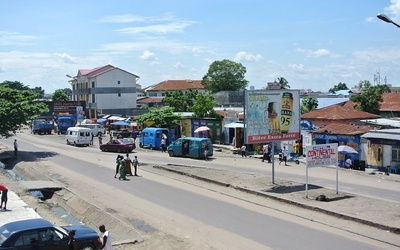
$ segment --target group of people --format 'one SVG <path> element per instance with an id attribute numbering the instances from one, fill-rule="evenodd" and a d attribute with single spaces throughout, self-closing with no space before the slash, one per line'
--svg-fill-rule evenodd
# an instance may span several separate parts
<path id="1" fill-rule="evenodd" d="M 127 180 L 126 176 L 128 175 L 133 176 L 131 166 L 135 167 L 134 168 L 134 176 L 138 176 L 137 173 L 137 168 L 139 164 L 139 162 L 137 156 L 135 156 L 133 160 L 130 159 L 129 154 L 126 154 L 126 155 L 125 159 L 124 156 L 120 155 L 117 156 L 116 161 L 116 171 L 114 177 L 115 178 L 117 178 L 118 173 L 119 175 L 119 180 Z"/>

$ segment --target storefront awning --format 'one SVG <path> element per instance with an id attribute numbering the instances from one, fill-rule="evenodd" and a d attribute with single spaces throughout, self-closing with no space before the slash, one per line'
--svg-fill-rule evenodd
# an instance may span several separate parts
<path id="1" fill-rule="evenodd" d="M 242 123 L 232 122 L 234 123 L 230 123 L 223 126 L 226 128 L 244 128 L 244 124 Z"/>

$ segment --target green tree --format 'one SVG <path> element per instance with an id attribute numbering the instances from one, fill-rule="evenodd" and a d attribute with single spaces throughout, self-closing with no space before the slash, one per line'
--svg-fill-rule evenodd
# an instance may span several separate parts
<path id="1" fill-rule="evenodd" d="M 280 83 L 280 88 L 283 89 L 290 89 L 290 85 L 289 85 L 287 80 L 283 77 L 279 77 L 278 80 L 279 85 Z"/>
<path id="2" fill-rule="evenodd" d="M 220 116 L 215 112 L 214 108 L 216 104 L 216 101 L 215 101 L 210 93 L 205 93 L 207 94 L 199 94 L 196 96 L 196 100 L 195 104 L 191 107 L 190 112 L 191 110 L 194 114 L 193 113 L 192 117 L 199 118 L 211 117 L 215 118 L 219 118 Z"/>
<path id="3" fill-rule="evenodd" d="M 43 87 L 34 87 L 36 88 L 32 88 L 31 90 L 37 93 L 38 93 L 38 98 L 43 98 L 45 93 L 45 91 L 41 88 Z"/>
<path id="4" fill-rule="evenodd" d="M 190 89 L 184 92 L 181 90 L 173 91 L 168 91 L 167 90 L 166 95 L 163 99 L 163 102 L 168 104 L 169 106 L 174 108 L 175 112 L 188 112 L 191 106 L 192 107 L 193 106 L 197 95 L 199 94 L 197 90 Z"/>
<path id="5" fill-rule="evenodd" d="M 55 101 L 69 101 L 70 99 L 70 97 L 61 89 L 59 89 L 55 91 L 52 96 L 52 100 Z"/>
<path id="6" fill-rule="evenodd" d="M 349 89 L 346 84 L 347 83 L 343 83 L 341 81 L 339 84 L 334 86 L 333 88 L 329 89 L 329 93 L 331 93 L 341 90 L 347 90 Z"/>
<path id="7" fill-rule="evenodd" d="M 178 125 L 182 116 L 174 114 L 174 109 L 171 107 L 164 107 L 162 108 L 150 108 L 149 112 L 141 115 L 137 117 L 137 123 L 142 124 L 146 121 L 153 121 L 154 123 L 153 127 L 168 127 L 174 125 Z"/>
<path id="8" fill-rule="evenodd" d="M 22 83 L 18 81 L 3 81 L 0 85 L 1 86 L 3 87 L 12 89 L 17 90 L 30 90 L 29 86 L 26 86 Z"/>
<path id="9" fill-rule="evenodd" d="M 221 61 L 214 61 L 210 66 L 206 75 L 202 79 L 201 84 L 207 89 L 214 93 L 221 91 L 230 91 L 243 90 L 248 86 L 248 82 L 245 78 L 246 68 L 240 63 L 238 63 L 225 59 Z"/>
<path id="10" fill-rule="evenodd" d="M 63 89 L 62 89 L 65 94 L 71 98 L 72 94 L 72 90 L 69 88 L 65 88 Z"/>
<path id="11" fill-rule="evenodd" d="M 318 100 L 314 97 L 303 97 L 302 100 L 300 109 L 301 113 L 302 114 L 310 112 L 314 110 L 318 107 Z"/>
<path id="12" fill-rule="evenodd" d="M 31 90 L 18 90 L 2 86 L 0 86 L 0 136 L 7 138 L 15 135 L 16 131 L 21 125 L 26 124 L 30 121 L 36 116 L 48 111 L 46 104 L 42 103 L 36 103 L 32 101 L 38 97 L 38 93 Z"/>
<path id="13" fill-rule="evenodd" d="M 385 84 L 383 85 L 377 84 L 379 85 L 372 85 L 369 81 L 365 80 L 366 81 L 361 81 L 358 85 L 361 92 L 360 94 L 354 95 L 353 95 L 349 98 L 356 103 L 355 108 L 356 108 L 363 111 L 375 114 L 379 114 L 380 102 L 384 101 L 383 100 L 382 97 L 382 93 L 389 92 L 390 92 L 390 88 Z"/>

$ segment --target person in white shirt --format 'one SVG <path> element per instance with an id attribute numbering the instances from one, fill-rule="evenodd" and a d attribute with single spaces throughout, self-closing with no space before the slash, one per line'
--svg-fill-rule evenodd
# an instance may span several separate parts
<path id="1" fill-rule="evenodd" d="M 106 230 L 104 225 L 100 225 L 99 228 L 99 229 L 102 234 L 102 236 L 100 237 L 102 245 L 101 245 L 100 249 L 103 250 L 112 250 L 112 244 L 110 232 Z"/>
<path id="2" fill-rule="evenodd" d="M 350 157 L 346 159 L 345 164 L 345 168 L 352 168 L 352 161 Z"/>

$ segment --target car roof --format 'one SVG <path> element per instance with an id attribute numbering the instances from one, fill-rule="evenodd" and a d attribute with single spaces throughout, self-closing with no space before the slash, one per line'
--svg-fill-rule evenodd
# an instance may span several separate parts
<path id="1" fill-rule="evenodd" d="M 7 229 L 10 232 L 14 232 L 22 230 L 32 229 L 44 227 L 52 227 L 53 225 L 52 223 L 42 218 L 34 218 L 36 219 L 31 219 L 16 221 L 4 224 L 3 227 Z"/>

